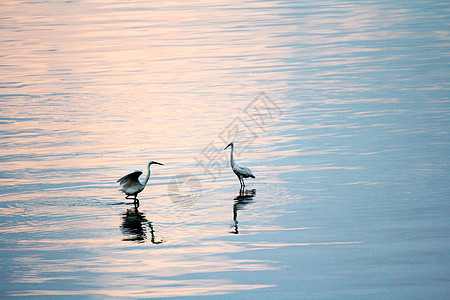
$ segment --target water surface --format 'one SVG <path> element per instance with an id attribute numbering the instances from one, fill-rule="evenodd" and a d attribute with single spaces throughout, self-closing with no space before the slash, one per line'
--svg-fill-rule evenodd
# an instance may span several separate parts
<path id="1" fill-rule="evenodd" d="M 229 4 L 205 0 L 194 5 L 178 1 L 163 3 L 143 1 L 58 1 L 38 2 L 4 1 L 0 18 L 0 195 L 0 296 L 99 298 L 203 297 L 232 298 L 448 298 L 449 124 L 449 5 L 443 1 L 365 1 L 361 3 L 337 1 L 247 1 Z M 133 169 L 144 168 L 151 159 L 164 163 L 164 167 L 153 165 L 149 186 L 139 195 L 140 207 L 134 207 L 118 190 L 116 180 Z M 248 179 L 246 190 L 239 192 L 239 182 L 228 166 L 229 150 L 222 150 L 232 140 L 236 141 L 237 161 L 251 168 L 257 179 Z"/>

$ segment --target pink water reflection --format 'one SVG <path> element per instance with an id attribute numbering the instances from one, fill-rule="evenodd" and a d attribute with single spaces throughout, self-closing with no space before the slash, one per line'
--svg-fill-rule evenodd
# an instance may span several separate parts
<path id="1" fill-rule="evenodd" d="M 285 271 L 304 289 L 311 281 L 301 274 L 317 279 L 321 297 L 325 287 L 333 292 L 337 286 L 352 290 L 363 271 L 379 280 L 379 267 L 365 262 L 390 260 L 391 256 L 343 256 L 348 253 L 363 253 L 358 247 L 363 235 L 355 231 L 365 229 L 365 234 L 373 239 L 374 225 L 361 222 L 368 214 L 361 194 L 374 199 L 390 179 L 386 172 L 373 177 L 391 149 L 382 148 L 394 139 L 370 139 L 395 132 L 410 133 L 408 127 L 395 121 L 411 110 L 374 107 L 399 103 L 405 91 L 437 90 L 447 85 L 442 81 L 421 82 L 422 74 L 445 75 L 442 69 L 426 67 L 439 48 L 448 45 L 448 38 L 443 29 L 417 30 L 432 21 L 421 9 L 402 8 L 393 3 L 254 1 L 239 3 L 204 1 L 200 3 L 98 0 L 77 2 L 40 2 L 2 1 L 1 35 L 0 110 L 1 139 L 0 144 L 0 241 L 6 264 L 4 275 L 11 296 L 85 296 L 137 298 L 220 295 L 270 288 L 269 297 L 278 297 L 286 286 Z M 245 149 L 236 158 L 254 171 L 257 179 L 247 181 L 253 200 L 239 203 L 239 183 L 228 164 L 229 153 L 223 151 L 235 119 L 246 125 L 254 135 L 251 143 L 244 139 L 237 141 L 236 149 Z M 164 167 L 154 169 L 147 188 L 140 194 L 140 207 L 134 209 L 118 190 L 117 179 L 132 169 L 144 168 L 150 159 L 162 162 Z M 258 113 L 246 114 L 247 106 L 262 90 L 276 102 L 280 110 L 261 128 Z M 181 189 L 173 179 L 176 175 L 196 176 L 202 185 L 198 196 L 189 199 L 189 185 Z M 211 144 L 219 167 L 209 173 L 197 161 Z M 434 39 L 440 42 L 426 46 L 422 61 L 404 68 L 404 61 L 414 60 L 419 47 L 411 47 L 419 39 Z M 381 246 L 398 255 L 396 235 Z M 433 170 L 431 163 L 421 161 L 412 168 Z M 393 277 L 406 265 L 402 262 L 390 268 Z M 343 196 L 336 187 L 359 187 Z M 388 201 L 383 202 L 374 208 L 381 216 Z M 403 235 L 409 227 L 402 224 L 400 239 L 414 238 Z M 390 163 L 404 159 L 402 148 Z M 375 280 L 360 289 L 383 285 Z M 403 173 L 395 179 L 408 180 L 410 174 Z M 385 236 L 374 235 L 377 246 Z M 372 165 L 364 159 L 380 157 Z M 407 211 L 421 209 L 396 205 Z M 331 276 L 339 279 L 326 286 Z M 404 168 L 388 169 L 396 174 Z M 425 248 L 419 254 L 435 252 Z M 293 262 L 302 268 L 292 270 Z"/>

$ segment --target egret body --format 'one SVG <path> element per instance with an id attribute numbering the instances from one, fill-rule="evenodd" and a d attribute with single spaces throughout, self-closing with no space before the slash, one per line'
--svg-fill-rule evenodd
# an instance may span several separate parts
<path id="1" fill-rule="evenodd" d="M 239 180 L 242 188 L 246 187 L 245 186 L 244 178 L 255 178 L 255 177 L 250 169 L 242 165 L 235 162 L 234 157 L 234 144 L 235 143 L 231 142 L 224 149 L 224 150 L 231 146 L 230 164 L 233 171 L 235 173 Z"/>
<path id="2" fill-rule="evenodd" d="M 126 198 L 129 199 L 133 196 L 136 203 L 137 196 L 145 187 L 150 177 L 150 166 L 153 164 L 163 165 L 164 164 L 154 161 L 149 161 L 147 168 L 147 175 L 143 181 L 139 180 L 139 176 L 144 172 L 140 169 L 135 170 L 121 177 L 117 182 L 123 187 L 119 190 L 126 194 Z"/>

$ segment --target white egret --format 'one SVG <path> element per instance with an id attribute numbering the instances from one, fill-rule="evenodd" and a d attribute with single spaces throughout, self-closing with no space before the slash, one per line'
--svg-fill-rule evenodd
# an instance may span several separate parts
<path id="1" fill-rule="evenodd" d="M 164 164 L 154 161 L 149 161 L 147 168 L 147 174 L 146 178 L 142 181 L 139 180 L 140 175 L 143 173 L 143 170 L 139 169 L 133 171 L 121 177 L 117 182 L 123 187 L 119 190 L 126 194 L 126 199 L 130 199 L 130 196 L 134 196 L 134 202 L 138 201 L 137 196 L 145 187 L 150 177 L 150 165 L 155 164 L 163 165 Z"/>
<path id="2" fill-rule="evenodd" d="M 255 178 L 255 177 L 250 169 L 242 165 L 235 163 L 233 154 L 234 150 L 234 144 L 235 143 L 231 142 L 224 149 L 224 150 L 231 146 L 231 149 L 230 164 L 233 171 L 235 173 L 239 180 L 241 185 L 241 189 L 245 187 L 244 178 Z"/>

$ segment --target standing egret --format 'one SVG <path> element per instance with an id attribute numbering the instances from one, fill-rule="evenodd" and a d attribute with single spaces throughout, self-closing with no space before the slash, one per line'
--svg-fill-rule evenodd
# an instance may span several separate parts
<path id="1" fill-rule="evenodd" d="M 234 144 L 235 143 L 231 142 L 224 149 L 224 150 L 231 146 L 231 151 L 230 164 L 233 171 L 235 173 L 239 180 L 241 185 L 241 189 L 245 188 L 244 178 L 255 178 L 255 177 L 250 169 L 242 165 L 235 163 L 233 154 L 234 150 Z"/>
<path id="2" fill-rule="evenodd" d="M 134 196 L 134 203 L 138 202 L 137 196 L 145 187 L 150 177 L 150 165 L 155 164 L 163 165 L 164 164 L 153 161 L 149 161 L 147 168 L 147 176 L 142 182 L 138 179 L 143 172 L 143 170 L 139 169 L 133 171 L 121 177 L 117 182 L 123 187 L 119 190 L 126 194 L 126 199 L 130 199 L 130 196 Z"/>

